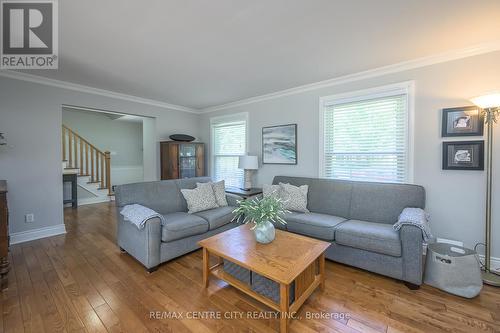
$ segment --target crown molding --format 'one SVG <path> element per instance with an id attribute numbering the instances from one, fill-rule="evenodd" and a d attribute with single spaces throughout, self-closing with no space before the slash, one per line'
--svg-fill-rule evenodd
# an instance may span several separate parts
<path id="1" fill-rule="evenodd" d="M 148 105 L 167 109 L 199 114 L 200 110 L 150 99 L 143 98 L 131 95 L 116 92 L 68 82 L 25 73 L 21 72 L 6 70 L 0 70 L 0 77 L 3 77 L 30 82 L 70 90 L 113 98 Z"/>
<path id="2" fill-rule="evenodd" d="M 296 94 L 309 91 L 363 80 L 400 72 L 438 64 L 493 52 L 500 50 L 500 40 L 484 43 L 465 48 L 453 50 L 430 56 L 415 59 L 351 74 L 330 79 L 283 90 L 271 93 L 244 99 L 237 101 L 210 107 L 199 109 L 200 113 L 207 113 L 250 104 L 277 98 Z"/>

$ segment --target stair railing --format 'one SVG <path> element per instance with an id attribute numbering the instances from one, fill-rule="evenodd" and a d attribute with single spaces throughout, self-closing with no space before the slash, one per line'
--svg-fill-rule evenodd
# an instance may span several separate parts
<path id="1" fill-rule="evenodd" d="M 113 195 L 111 184 L 111 159 L 109 150 L 104 152 L 100 150 L 67 126 L 62 125 L 62 160 L 67 162 L 67 168 L 72 168 L 79 169 L 79 176 L 90 176 L 90 183 L 96 183 L 100 184 L 100 189 L 108 189 L 108 195 Z"/>

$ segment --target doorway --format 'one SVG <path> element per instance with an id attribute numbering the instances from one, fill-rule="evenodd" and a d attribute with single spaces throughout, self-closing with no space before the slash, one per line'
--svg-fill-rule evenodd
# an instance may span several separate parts
<path id="1" fill-rule="evenodd" d="M 156 179 L 156 118 L 70 106 L 62 106 L 62 117 L 63 177 L 77 179 L 73 184 L 65 181 L 63 190 L 65 203 L 75 195 L 72 189 L 76 186 L 76 194 L 78 205 L 82 205 L 109 201 L 113 199 L 113 186 Z"/>

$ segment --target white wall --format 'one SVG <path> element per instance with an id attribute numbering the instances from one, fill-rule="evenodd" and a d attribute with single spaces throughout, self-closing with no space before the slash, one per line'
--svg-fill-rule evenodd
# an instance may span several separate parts
<path id="1" fill-rule="evenodd" d="M 8 181 L 9 191 L 8 195 L 10 215 L 10 234 L 56 225 L 63 224 L 63 209 L 62 204 L 63 196 L 61 156 L 61 139 L 62 105 L 72 105 L 132 114 L 156 117 L 156 151 L 159 147 L 158 140 L 167 138 L 171 134 L 180 132 L 197 136 L 198 130 L 198 115 L 151 106 L 134 102 L 23 81 L 0 77 L 0 132 L 4 132 L 11 148 L 0 147 L 0 178 Z M 26 213 L 35 213 L 35 222 L 28 224 L 23 221 Z M 159 158 L 156 158 L 156 174 L 159 178 Z"/>
<path id="2" fill-rule="evenodd" d="M 293 175 L 317 177 L 319 172 L 318 159 L 319 97 L 411 80 L 415 80 L 416 95 L 415 102 L 415 183 L 423 185 L 427 192 L 427 208 L 432 218 L 432 228 L 437 236 L 465 241 L 467 247 L 484 240 L 485 172 L 475 171 L 442 171 L 441 166 L 441 108 L 470 105 L 468 98 L 493 90 L 500 90 L 500 51 L 482 55 L 356 82 L 319 89 L 250 104 L 205 114 L 200 119 L 202 141 L 209 142 L 209 119 L 214 116 L 232 113 L 249 112 L 249 153 L 261 156 L 261 129 L 265 126 L 294 123 L 298 123 L 298 166 L 266 165 L 258 169 L 257 184 L 270 183 L 274 175 Z M 499 198 L 500 178 L 497 176 L 494 188 L 495 198 L 493 255 L 500 258 L 500 211 Z M 500 126 L 496 125 L 497 134 L 495 140 L 495 160 L 496 170 L 500 170 Z M 470 137 L 449 140 L 462 140 L 475 139 Z"/>

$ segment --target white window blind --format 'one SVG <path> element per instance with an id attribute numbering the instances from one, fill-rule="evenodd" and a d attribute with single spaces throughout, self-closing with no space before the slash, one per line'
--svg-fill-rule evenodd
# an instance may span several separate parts
<path id="1" fill-rule="evenodd" d="M 402 183 L 408 181 L 409 168 L 408 157 L 408 94 L 400 92 L 392 94 L 385 94 L 374 97 L 357 98 L 346 101 L 332 101 L 324 104 L 323 115 L 324 142 L 323 171 L 323 176 L 330 178 L 364 181 L 393 182 Z"/>
<path id="2" fill-rule="evenodd" d="M 238 169 L 238 164 L 239 156 L 244 155 L 246 150 L 246 119 L 244 120 L 233 120 L 225 122 L 221 120 L 212 123 L 212 176 L 215 181 L 225 180 L 226 186 L 243 187 L 243 170 Z"/>

